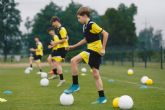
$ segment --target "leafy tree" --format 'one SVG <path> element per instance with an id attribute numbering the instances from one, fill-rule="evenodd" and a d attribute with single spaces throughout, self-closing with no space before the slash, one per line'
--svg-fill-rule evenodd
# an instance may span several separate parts
<path id="1" fill-rule="evenodd" d="M 63 12 L 60 16 L 60 17 L 62 21 L 62 23 L 66 28 L 68 32 L 69 38 L 69 43 L 72 44 L 77 43 L 81 38 L 82 40 L 83 35 L 82 37 L 82 25 L 81 27 L 80 23 L 78 23 L 76 14 L 78 9 L 80 9 L 78 8 L 82 6 L 79 4 L 77 4 L 73 2 L 71 2 L 68 6 L 68 8 L 67 6 L 64 12 L 63 10 Z"/>
<path id="2" fill-rule="evenodd" d="M 128 7 L 123 4 L 120 4 L 118 8 L 119 9 L 111 8 L 107 9 L 105 13 L 102 17 L 104 23 L 103 24 L 106 28 L 106 30 L 110 33 L 111 39 L 109 44 L 113 45 L 124 46 L 122 45 L 129 46 L 133 46 L 135 45 L 137 40 L 136 33 L 136 29 L 134 21 L 134 17 L 137 13 L 137 7 L 133 4 L 132 4 Z"/>
<path id="3" fill-rule="evenodd" d="M 140 31 L 138 39 L 139 44 L 140 48 L 147 49 L 147 50 L 151 50 L 152 48 L 152 40 L 154 36 L 153 29 L 152 27 L 148 28 L 147 28 L 141 31 Z"/>
<path id="4" fill-rule="evenodd" d="M 145 48 L 147 50 L 159 50 L 162 45 L 162 39 L 163 41 L 162 35 L 162 31 L 160 30 L 156 30 L 158 31 L 154 32 L 154 28 L 152 27 L 148 27 L 150 28 L 145 28 L 144 30 L 140 31 L 138 39 L 139 44 L 138 42 L 138 44 L 140 48 Z"/>
<path id="5" fill-rule="evenodd" d="M 17 52 L 21 49 L 18 49 L 21 47 L 19 41 L 20 43 L 21 38 L 21 36 L 20 38 L 21 33 L 19 29 L 20 24 L 21 20 L 20 11 L 16 8 L 18 4 L 14 1 L 16 0 L 2 0 L 0 3 L 0 46 L 3 50 L 4 56 L 4 61 L 8 60 L 7 59 L 7 55 L 11 52 L 14 51 L 12 52 Z M 18 48 L 15 48 L 16 47 Z"/>
<path id="6" fill-rule="evenodd" d="M 157 30 L 154 35 L 153 40 L 152 38 L 153 44 L 153 49 L 155 50 L 159 50 L 162 45 L 163 47 L 163 41 L 162 30 Z"/>
<path id="7" fill-rule="evenodd" d="M 36 35 L 40 36 L 41 41 L 43 41 L 43 43 L 45 51 L 46 52 L 48 51 L 47 46 L 50 41 L 49 38 L 50 38 L 48 34 L 47 29 L 51 26 L 50 21 L 51 17 L 54 16 L 59 16 L 62 12 L 62 11 L 61 7 L 58 6 L 52 2 L 51 2 L 47 5 L 46 5 L 44 9 L 42 9 L 39 13 L 38 12 L 34 18 L 34 19 L 33 23 L 34 22 L 32 26 L 33 26 L 32 33 L 28 40 L 29 42 L 29 46 L 31 46 L 29 47 L 34 46 L 34 36 Z"/>

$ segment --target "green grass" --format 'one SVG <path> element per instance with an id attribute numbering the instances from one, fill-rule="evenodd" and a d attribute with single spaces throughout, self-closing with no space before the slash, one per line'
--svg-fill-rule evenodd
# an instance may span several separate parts
<path id="1" fill-rule="evenodd" d="M 8 100 L 6 103 L 0 103 L 0 110 L 113 110 L 112 103 L 113 98 L 118 97 L 122 95 L 129 95 L 133 98 L 134 102 L 134 106 L 132 110 L 165 110 L 165 105 L 164 107 L 165 101 L 165 70 L 161 70 L 158 68 L 151 68 L 145 69 L 141 67 L 135 67 L 133 72 L 135 72 L 133 76 L 129 76 L 125 73 L 129 67 L 125 66 L 119 66 L 105 65 L 101 67 L 101 74 L 103 77 L 104 86 L 107 98 L 108 98 L 108 103 L 101 105 L 91 105 L 91 103 L 97 98 L 97 94 L 94 81 L 92 76 L 90 72 L 85 76 L 80 76 L 79 80 L 80 82 L 81 90 L 74 94 L 75 103 L 71 106 L 64 106 L 60 105 L 59 98 L 64 89 L 68 88 L 71 83 L 70 65 L 64 67 L 64 75 L 67 81 L 67 83 L 63 87 L 57 88 L 56 86 L 59 80 L 51 80 L 49 87 L 41 87 L 39 83 L 41 77 L 36 74 L 36 68 L 31 74 L 27 75 L 24 74 L 24 68 L 16 67 L 18 68 L 10 68 L 8 67 L 0 69 L 0 98 L 4 98 Z M 140 89 L 140 79 L 143 75 L 147 75 L 154 80 L 154 85 L 147 89 Z M 3 90 L 12 90 L 14 94 L 7 95 L 3 94 Z M 113 79 L 115 82 L 108 82 L 109 79 Z M 47 71 L 49 70 L 49 67 L 45 67 L 44 70 Z M 114 109 L 117 110 L 119 109 Z"/>

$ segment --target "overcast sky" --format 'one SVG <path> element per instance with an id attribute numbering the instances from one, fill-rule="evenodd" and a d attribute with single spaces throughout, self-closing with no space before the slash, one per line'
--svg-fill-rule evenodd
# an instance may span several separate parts
<path id="1" fill-rule="evenodd" d="M 129 5 L 132 3 L 136 4 L 137 7 L 138 5 L 138 13 L 135 17 L 135 20 L 137 29 L 137 33 L 142 29 L 145 27 L 145 22 L 147 23 L 147 27 L 152 26 L 157 30 L 157 29 L 161 29 L 163 31 L 163 35 L 165 39 L 165 0 L 72 0 L 85 6 L 88 6 L 94 9 L 101 15 L 103 15 L 104 14 L 106 9 L 109 8 L 113 7 L 116 8 L 121 3 L 125 3 L 123 4 Z M 72 1 L 70 0 L 17 0 L 15 1 L 19 3 L 18 9 L 22 10 L 21 11 L 22 20 L 25 21 L 26 17 L 28 17 L 33 18 L 35 14 L 45 7 L 45 5 L 52 1 L 58 5 L 63 7 L 63 9 Z M 22 22 L 21 29 L 23 31 L 25 31 L 25 28 Z"/>

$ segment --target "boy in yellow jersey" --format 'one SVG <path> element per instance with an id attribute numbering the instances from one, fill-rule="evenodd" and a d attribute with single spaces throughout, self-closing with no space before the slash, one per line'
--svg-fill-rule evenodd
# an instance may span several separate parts
<path id="1" fill-rule="evenodd" d="M 73 82 L 70 88 L 65 90 L 64 93 L 69 94 L 73 93 L 80 90 L 80 88 L 78 82 L 78 63 L 83 60 L 90 66 L 92 70 L 92 74 L 94 78 L 99 97 L 93 104 L 100 103 L 100 104 L 108 102 L 104 94 L 104 92 L 102 80 L 100 74 L 99 69 L 101 62 L 101 58 L 105 53 L 105 49 L 108 38 L 108 33 L 99 26 L 94 22 L 91 20 L 90 19 L 90 10 L 86 7 L 80 7 L 78 11 L 77 12 L 77 16 L 78 20 L 82 25 L 83 23 L 83 31 L 84 37 L 81 41 L 74 45 L 70 46 L 69 47 L 68 49 L 70 50 L 87 43 L 87 49 L 71 59 L 71 63 L 72 77 Z M 103 37 L 103 41 L 101 41 L 100 35 L 101 33 Z"/>
<path id="2" fill-rule="evenodd" d="M 52 50 L 52 54 L 51 54 L 53 66 L 53 72 L 55 77 L 53 77 L 54 79 L 57 75 L 58 72 L 60 79 L 58 86 L 57 84 L 57 87 L 63 86 L 61 85 L 65 83 L 65 82 L 62 71 L 62 66 L 61 62 L 63 61 L 63 55 L 62 57 L 63 53 L 60 52 L 63 52 L 59 49 L 62 49 L 58 47 L 61 45 L 57 43 L 61 41 L 60 40 L 59 37 L 55 34 L 54 29 L 55 28 L 49 28 L 48 33 L 49 31 L 49 33 L 53 38 L 53 39 L 48 47 L 49 48 L 53 49 Z"/>
<path id="3" fill-rule="evenodd" d="M 41 42 L 40 41 L 38 36 L 37 35 L 34 39 L 36 44 L 36 48 L 30 48 L 30 51 L 34 53 L 29 57 L 30 66 L 30 70 L 34 69 L 33 68 L 32 63 L 33 63 L 33 59 L 37 65 L 38 69 L 39 67 L 39 72 L 36 74 L 41 74 L 42 71 L 40 63 L 41 63 L 41 59 L 43 55 L 43 46 Z"/>

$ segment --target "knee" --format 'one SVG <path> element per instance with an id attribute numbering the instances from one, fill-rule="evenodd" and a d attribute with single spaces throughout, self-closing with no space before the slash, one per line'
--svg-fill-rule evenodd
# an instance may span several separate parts
<path id="1" fill-rule="evenodd" d="M 71 64 L 76 64 L 77 62 L 78 61 L 74 58 L 71 59 Z"/>
<path id="2" fill-rule="evenodd" d="M 93 75 L 94 79 L 98 80 L 100 77 L 99 73 L 97 69 L 93 69 Z"/>

